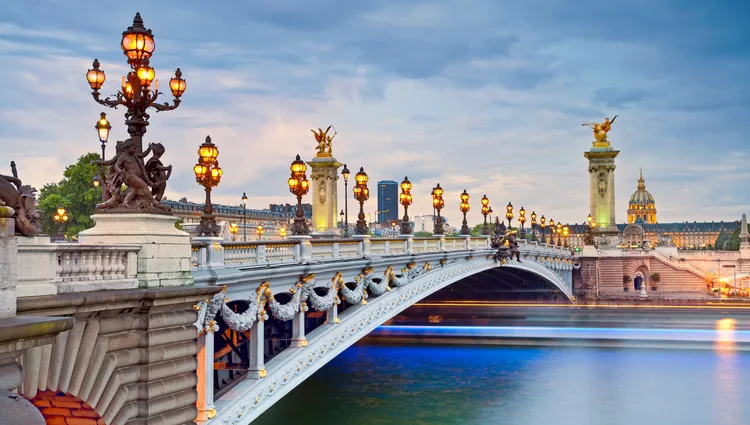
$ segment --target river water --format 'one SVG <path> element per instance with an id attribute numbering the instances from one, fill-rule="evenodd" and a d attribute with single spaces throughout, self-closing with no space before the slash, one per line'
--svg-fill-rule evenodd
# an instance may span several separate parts
<path id="1" fill-rule="evenodd" d="M 256 420 L 253 425 L 299 424 L 344 425 L 397 424 L 411 425 L 490 424 L 549 425 L 750 425 L 750 352 L 735 350 L 729 345 L 705 349 L 615 348 L 567 346 L 522 347 L 459 345 L 356 345 L 348 349 L 291 392 Z"/>

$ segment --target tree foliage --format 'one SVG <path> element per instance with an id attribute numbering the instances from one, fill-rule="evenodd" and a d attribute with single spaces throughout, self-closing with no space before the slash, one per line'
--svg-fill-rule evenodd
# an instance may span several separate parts
<path id="1" fill-rule="evenodd" d="M 717 238 L 714 244 L 715 250 L 739 251 L 740 243 L 739 235 L 740 233 L 740 229 L 739 227 L 733 232 L 722 232 Z M 750 225 L 748 225 L 748 229 L 750 232 Z"/>
<path id="2" fill-rule="evenodd" d="M 94 223 L 90 217 L 94 211 L 95 204 L 101 201 L 101 189 L 92 187 L 92 178 L 98 171 L 98 166 L 94 163 L 101 158 L 97 153 L 88 153 L 78 159 L 76 163 L 66 167 L 63 179 L 56 183 L 47 184 L 41 189 L 38 210 L 42 212 L 42 232 L 48 234 L 53 235 L 58 233 L 58 225 L 53 218 L 58 207 L 65 207 L 69 218 L 67 222 L 63 224 L 63 232 L 67 238 L 75 238 L 80 231 L 93 227 Z"/>
<path id="3" fill-rule="evenodd" d="M 429 237 L 434 235 L 430 232 L 418 231 L 416 232 L 414 232 L 414 237 Z"/>

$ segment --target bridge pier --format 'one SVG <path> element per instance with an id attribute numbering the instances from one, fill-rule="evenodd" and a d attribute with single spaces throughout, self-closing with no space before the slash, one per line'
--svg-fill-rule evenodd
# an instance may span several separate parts
<path id="1" fill-rule="evenodd" d="M 264 321 L 258 319 L 252 326 L 250 330 L 249 353 L 249 360 L 248 377 L 252 379 L 260 379 L 266 376 L 266 373 L 264 361 Z"/>

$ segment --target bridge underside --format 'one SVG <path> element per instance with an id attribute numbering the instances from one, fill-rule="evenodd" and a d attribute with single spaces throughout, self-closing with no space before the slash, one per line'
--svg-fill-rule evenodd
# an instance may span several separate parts
<path id="1" fill-rule="evenodd" d="M 421 303 L 459 301 L 535 301 L 568 303 L 569 301 L 565 295 L 561 293 L 558 287 L 544 278 L 536 274 L 522 269 L 504 267 L 487 270 L 468 277 L 440 290 L 424 299 Z"/>

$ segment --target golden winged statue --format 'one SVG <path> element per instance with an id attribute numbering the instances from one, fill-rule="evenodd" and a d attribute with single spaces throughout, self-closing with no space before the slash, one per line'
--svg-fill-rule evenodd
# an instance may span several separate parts
<path id="1" fill-rule="evenodd" d="M 615 115 L 613 119 L 610 122 L 609 116 L 605 118 L 604 122 L 600 123 L 585 123 L 581 126 L 587 126 L 592 128 L 595 137 L 594 144 L 595 147 L 604 147 L 609 146 L 609 142 L 607 138 L 607 133 L 611 130 L 611 126 L 619 115 Z"/>
<path id="2" fill-rule="evenodd" d="M 317 132 L 313 129 L 311 129 L 312 134 L 313 133 L 318 144 L 316 148 L 318 153 L 317 156 L 327 156 L 327 157 L 332 155 L 332 141 L 336 134 L 335 132 L 332 136 L 328 136 L 328 131 L 334 126 L 330 125 L 324 130 L 319 127 Z"/>

